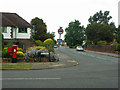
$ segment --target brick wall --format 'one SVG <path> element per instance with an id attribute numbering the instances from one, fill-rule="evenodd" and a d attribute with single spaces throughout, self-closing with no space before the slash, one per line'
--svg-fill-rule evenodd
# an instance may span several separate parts
<path id="1" fill-rule="evenodd" d="M 88 50 L 96 51 L 105 52 L 115 53 L 115 46 L 105 45 L 97 46 L 99 45 L 90 45 L 88 46 L 84 46 L 85 49 Z"/>

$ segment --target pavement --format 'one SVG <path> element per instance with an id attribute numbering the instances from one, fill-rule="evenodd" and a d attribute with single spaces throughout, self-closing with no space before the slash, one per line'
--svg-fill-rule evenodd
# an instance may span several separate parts
<path id="1" fill-rule="evenodd" d="M 59 61 L 55 62 L 47 62 L 33 63 L 1 63 L 4 64 L 10 64 L 8 65 L 13 64 L 32 64 L 32 67 L 29 69 L 1 69 L 4 70 L 37 70 L 50 69 L 61 68 L 65 68 L 75 66 L 79 64 L 81 64 L 75 60 L 73 60 L 68 56 L 64 54 L 58 50 L 55 51 L 55 52 L 59 58 Z M 93 52 L 100 54 L 109 56 L 113 57 L 120 58 L 120 55 L 111 53 L 107 53 L 101 52 L 92 51 L 84 50 L 90 52 L 91 52 L 95 53 Z"/>

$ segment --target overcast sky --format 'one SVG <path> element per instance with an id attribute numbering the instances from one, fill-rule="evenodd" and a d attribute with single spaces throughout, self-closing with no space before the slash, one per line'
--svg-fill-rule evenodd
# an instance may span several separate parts
<path id="1" fill-rule="evenodd" d="M 111 21 L 115 22 L 116 27 L 118 24 L 118 3 L 120 0 L 1 0 L 0 3 L 1 3 L 0 8 L 0 12 L 7 12 L 16 13 L 22 17 L 23 18 L 30 23 L 31 19 L 36 18 L 34 17 L 38 17 L 42 19 L 43 19 L 47 26 L 47 31 L 50 32 L 55 32 L 56 34 L 56 39 L 59 38 L 57 31 L 61 25 L 61 28 L 62 26 L 64 30 L 65 29 L 71 21 L 78 20 L 82 23 L 80 24 L 83 25 L 86 27 L 88 23 L 88 18 L 97 12 L 101 11 L 99 10 L 106 11 L 106 10 L 110 11 L 110 15 L 112 16 L 112 20 Z M 62 40 L 64 37 L 65 32 L 63 35 L 62 33 Z"/>

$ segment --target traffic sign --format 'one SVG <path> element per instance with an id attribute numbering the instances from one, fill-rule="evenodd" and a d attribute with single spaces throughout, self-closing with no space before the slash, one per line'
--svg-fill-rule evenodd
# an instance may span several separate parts
<path id="1" fill-rule="evenodd" d="M 61 28 L 59 28 L 58 31 L 59 34 L 63 34 L 64 30 Z"/>
<path id="2" fill-rule="evenodd" d="M 57 39 L 57 43 L 62 43 L 62 39 Z"/>

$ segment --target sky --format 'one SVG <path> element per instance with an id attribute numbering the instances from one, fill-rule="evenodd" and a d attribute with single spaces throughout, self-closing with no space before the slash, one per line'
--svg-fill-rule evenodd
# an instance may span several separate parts
<path id="1" fill-rule="evenodd" d="M 100 11 L 101 9 L 104 13 L 105 10 L 110 11 L 110 16 L 112 16 L 112 17 L 111 21 L 115 22 L 115 25 L 118 26 L 118 3 L 120 0 L 1 0 L 0 3 L 1 3 L 0 8 L 0 12 L 7 12 L 16 13 L 22 17 L 23 18 L 30 23 L 31 20 L 36 17 L 43 19 L 47 26 L 47 32 L 55 32 L 55 39 L 58 39 L 59 37 L 58 31 L 59 27 L 63 27 L 64 32 L 61 36 L 62 39 L 64 39 L 65 32 L 65 28 L 69 26 L 68 25 L 71 21 L 78 20 L 81 22 L 81 25 L 87 26 L 89 17 L 94 15 L 95 13 Z"/>

